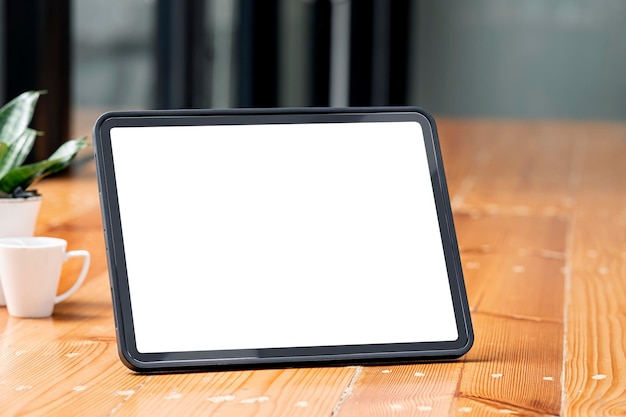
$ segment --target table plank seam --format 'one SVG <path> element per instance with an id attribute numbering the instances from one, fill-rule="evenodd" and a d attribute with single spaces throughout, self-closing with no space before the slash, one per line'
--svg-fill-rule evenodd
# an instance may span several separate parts
<path id="1" fill-rule="evenodd" d="M 466 399 L 479 403 L 487 407 L 492 408 L 496 410 L 500 413 L 506 413 L 505 409 L 512 412 L 515 414 L 523 414 L 528 415 L 528 413 L 544 416 L 557 417 L 561 417 L 557 414 L 551 414 L 536 408 L 526 407 L 503 401 L 482 398 L 470 395 L 463 395 L 463 394 L 459 397 Z"/>
<path id="2" fill-rule="evenodd" d="M 462 384 L 464 376 L 465 366 L 467 361 L 467 357 L 463 357 L 462 359 L 458 361 L 458 365 L 459 371 L 456 383 L 456 385 L 453 397 L 453 401 L 451 401 L 448 415 L 452 416 L 457 414 L 455 410 L 458 403 L 462 396 Z"/>
<path id="3" fill-rule="evenodd" d="M 351 396 L 353 392 L 357 382 L 361 375 L 363 371 L 363 366 L 356 366 L 355 371 L 352 377 L 348 383 L 341 396 L 334 407 L 330 417 L 338 417 L 342 406 L 347 399 Z"/>
<path id="4" fill-rule="evenodd" d="M 577 216 L 571 216 L 566 226 L 565 249 L 565 264 L 563 282 L 563 335 L 562 358 L 562 365 L 560 381 L 561 387 L 561 405 L 560 414 L 565 416 L 567 411 L 565 408 L 568 400 L 568 395 L 566 381 L 567 362 L 569 357 L 568 346 L 569 341 L 568 334 L 569 321 L 568 319 L 571 297 L 572 267 L 572 262 L 574 254 L 574 239 L 577 222 Z"/>

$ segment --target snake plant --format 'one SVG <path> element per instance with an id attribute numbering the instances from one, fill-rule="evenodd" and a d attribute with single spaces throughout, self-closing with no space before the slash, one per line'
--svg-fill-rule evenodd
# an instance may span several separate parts
<path id="1" fill-rule="evenodd" d="M 0 108 L 0 198 L 9 198 L 28 197 L 38 195 L 36 190 L 28 190 L 31 186 L 44 177 L 66 168 L 72 161 L 80 150 L 88 145 L 86 137 L 70 140 L 64 143 L 47 159 L 43 161 L 25 164 L 26 159 L 33 147 L 39 132 L 28 127 L 32 119 L 38 99 L 42 93 L 41 91 L 26 91 Z"/>

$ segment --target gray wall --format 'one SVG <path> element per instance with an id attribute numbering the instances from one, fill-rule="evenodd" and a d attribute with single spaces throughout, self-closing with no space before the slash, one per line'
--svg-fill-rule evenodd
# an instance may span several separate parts
<path id="1" fill-rule="evenodd" d="M 415 1 L 415 28 L 412 56 L 411 101 L 435 113 L 454 116 L 491 116 L 506 117 L 626 119 L 626 1 L 618 0 L 484 0 L 462 1 L 447 0 L 429 1 Z"/>

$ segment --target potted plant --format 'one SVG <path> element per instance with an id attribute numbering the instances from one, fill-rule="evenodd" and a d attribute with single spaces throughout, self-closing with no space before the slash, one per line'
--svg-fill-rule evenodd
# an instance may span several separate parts
<path id="1" fill-rule="evenodd" d="M 70 164 L 80 150 L 88 145 L 86 136 L 65 142 L 47 159 L 39 162 L 25 164 L 26 159 L 32 148 L 39 133 L 29 127 L 38 100 L 43 91 L 26 91 L 0 108 L 0 237 L 23 236 L 29 236 L 33 234 L 41 200 L 41 195 L 35 190 L 30 188 L 41 179 L 49 175 L 64 169 Z"/>

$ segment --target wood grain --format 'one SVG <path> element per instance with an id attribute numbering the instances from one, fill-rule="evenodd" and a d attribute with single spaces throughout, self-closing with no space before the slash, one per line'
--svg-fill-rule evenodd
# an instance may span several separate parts
<path id="1" fill-rule="evenodd" d="M 388 366 L 364 366 L 146 375 L 130 372 L 118 359 L 94 165 L 88 153 L 84 153 L 69 175 L 50 178 L 37 185 L 45 197 L 36 233 L 66 238 L 70 249 L 89 249 L 94 259 L 84 287 L 56 308 L 52 318 L 32 320 L 12 318 L 0 308 L 0 416 L 156 416 L 160 415 L 283 416 L 499 416 L 505 414 L 536 416 L 626 416 L 626 163 L 626 123 L 440 119 L 439 132 L 476 336 L 474 348 L 462 360 L 440 363 L 419 363 Z M 58 290 L 69 287 L 80 265 L 67 264 Z M 84 120 L 76 126 L 84 127 L 94 122 Z"/>
<path id="2" fill-rule="evenodd" d="M 140 410 L 143 415 L 175 415 L 183 407 L 187 416 L 203 416 L 217 414 L 237 416 L 273 416 L 280 415 L 309 416 L 324 415 L 335 406 L 343 393 L 343 387 L 347 386 L 355 373 L 355 368 L 338 368 L 288 369 L 208 373 L 200 374 L 182 374 L 169 376 L 157 375 L 150 377 L 136 395 L 130 396 L 120 411 L 120 415 L 136 415 L 136 410 Z"/>
<path id="3" fill-rule="evenodd" d="M 470 305 L 473 311 L 490 313 L 496 315 L 540 321 L 548 320 L 562 322 L 565 255 L 565 247 L 568 225 L 563 219 L 550 216 L 541 216 L 476 213 L 469 215 L 461 212 L 456 214 L 456 225 Z M 537 294 L 550 294 L 550 297 L 538 297 Z"/>
<path id="4" fill-rule="evenodd" d="M 350 395 L 342 404 L 337 415 L 344 416 L 412 416 L 418 413 L 428 415 L 449 415 L 458 389 L 458 384 L 463 368 L 461 363 L 431 363 L 396 366 L 370 367 L 364 367 Z"/>
<path id="5" fill-rule="evenodd" d="M 585 155 L 581 161 L 575 197 L 578 202 L 575 214 L 575 226 L 572 238 L 571 274 L 568 284 L 570 288 L 567 315 L 565 385 L 566 389 L 565 410 L 568 415 L 618 416 L 626 414 L 626 167 L 623 160 L 626 150 L 626 128 L 621 125 L 608 125 L 596 131 L 593 139 L 586 144 Z"/>

